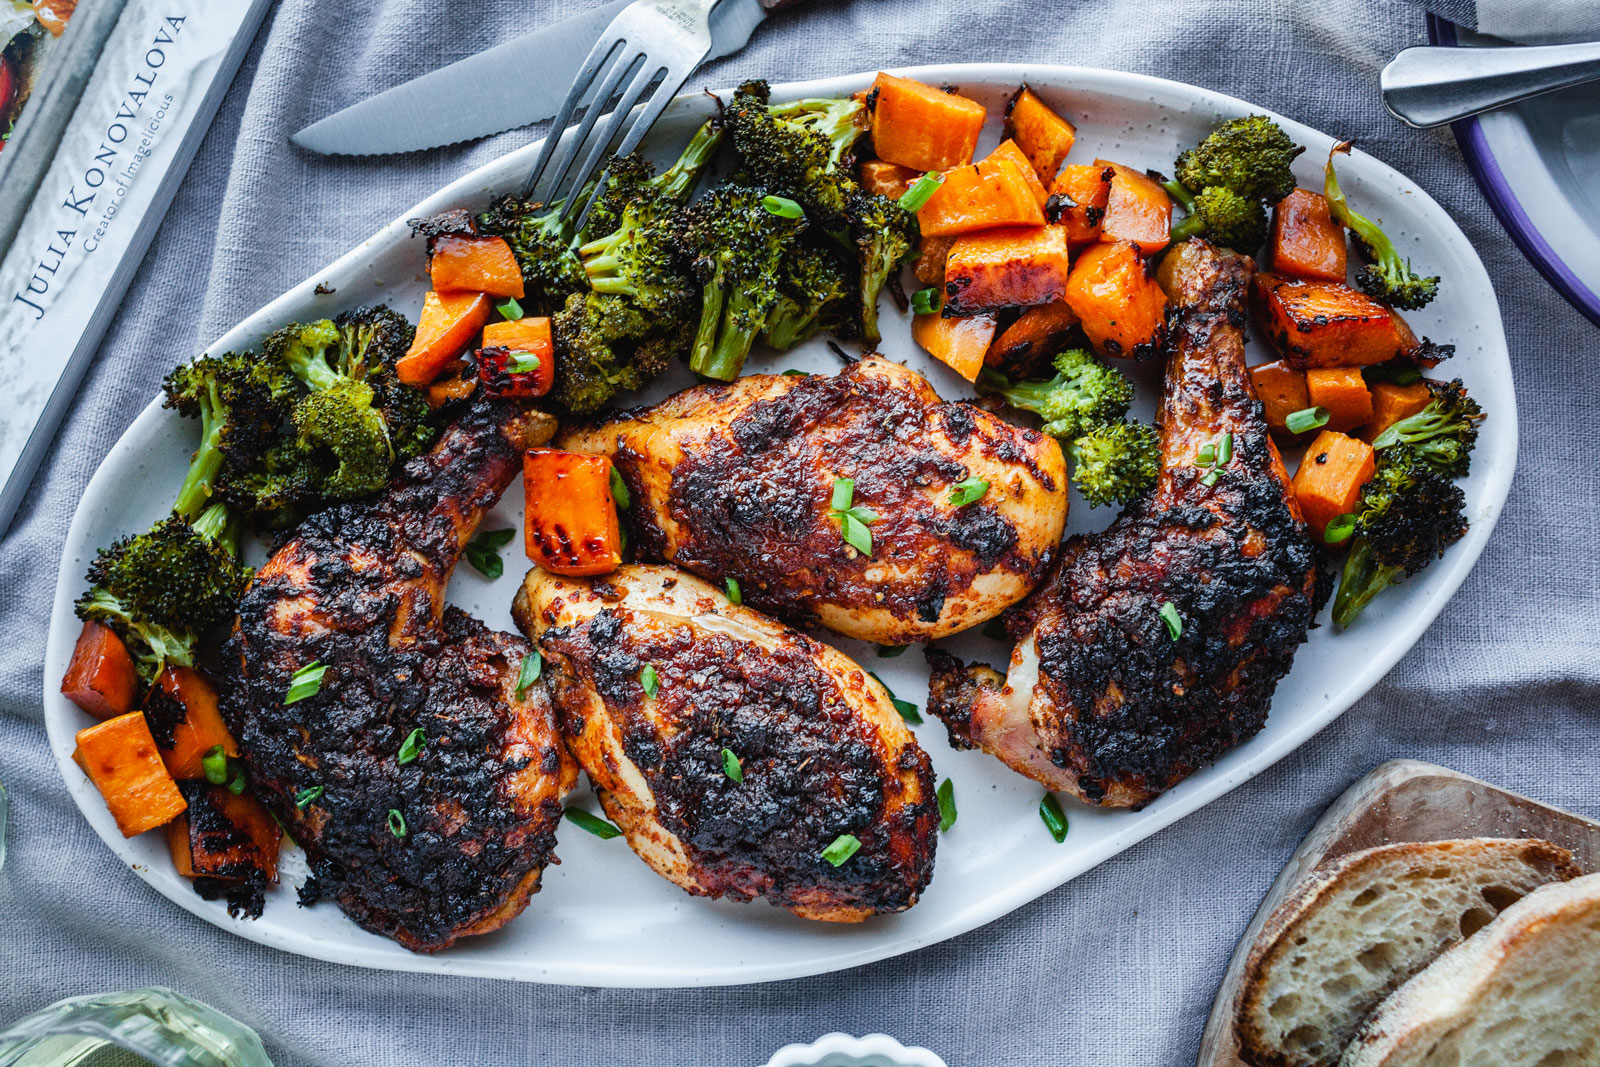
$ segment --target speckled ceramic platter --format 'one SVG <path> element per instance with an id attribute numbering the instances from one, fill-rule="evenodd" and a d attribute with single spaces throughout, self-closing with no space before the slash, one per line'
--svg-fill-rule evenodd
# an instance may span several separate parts
<path id="1" fill-rule="evenodd" d="M 174 903 L 232 933 L 298 954 L 365 966 L 589 985 L 674 986 L 764 981 L 838 970 L 912 950 L 978 927 L 1061 885 L 1261 772 L 1337 717 L 1387 672 L 1442 610 L 1481 552 L 1506 499 L 1515 461 L 1516 415 L 1506 343 L 1494 293 L 1476 251 L 1438 205 L 1404 176 L 1358 151 L 1340 172 L 1352 201 L 1380 220 L 1411 258 L 1446 275 L 1440 299 L 1410 319 L 1421 334 L 1459 346 L 1451 366 L 1489 411 L 1466 489 L 1473 529 L 1439 564 L 1377 601 L 1347 633 L 1315 629 L 1278 690 L 1267 726 L 1256 738 L 1138 812 L 1094 810 L 1067 802 L 1071 829 L 1057 845 L 1036 815 L 1041 791 L 983 753 L 952 751 L 937 721 L 914 728 L 940 776 L 953 778 L 961 818 L 940 842 L 933 885 L 911 911 L 850 927 L 809 923 L 763 903 L 740 905 L 691 898 L 647 869 L 620 840 L 604 841 L 565 825 L 543 890 L 523 915 L 500 932 L 424 957 L 356 928 L 335 907 L 297 908 L 293 888 L 305 872 L 296 852 L 286 854 L 285 876 L 259 921 L 230 920 L 221 904 L 203 902 L 171 868 L 161 834 L 122 839 L 94 788 L 70 761 L 74 733 L 87 719 L 55 691 L 79 628 L 71 608 L 94 548 L 156 519 L 182 478 L 194 430 L 153 401 L 109 454 L 84 495 L 66 541 L 44 668 L 47 729 L 67 787 L 100 837 L 133 872 Z M 1219 120 L 1262 110 L 1239 100 L 1178 83 L 1117 72 L 1065 67 L 982 64 L 916 68 L 902 72 L 937 84 L 952 83 L 990 108 L 991 121 L 979 154 L 997 142 L 1004 100 L 1024 80 L 1079 127 L 1076 158 L 1110 157 L 1137 167 L 1169 168 L 1177 150 L 1202 138 Z M 383 299 L 414 317 L 426 288 L 422 248 L 410 240 L 403 219 L 459 206 L 474 207 L 521 182 L 538 147 L 530 145 L 451 184 L 215 341 L 216 350 L 251 346 L 277 325 Z M 510 629 L 509 605 L 524 569 L 514 557 L 496 583 L 462 567 L 451 584 L 450 599 L 495 626 Z M 926 373 L 944 397 L 970 395 L 970 386 L 914 348 L 905 318 L 888 313 L 881 351 Z M 869 646 L 836 640 L 907 700 L 924 701 L 927 676 L 920 655 L 878 658 Z M 693 93 L 676 103 L 651 137 L 669 158 L 713 104 Z M 749 369 L 834 371 L 838 360 L 819 342 L 786 356 L 756 356 Z M 1281 117 L 1292 137 L 1308 146 L 1298 169 L 1302 184 L 1317 185 L 1331 137 Z M 833 79 L 777 86 L 778 99 L 853 93 L 870 83 L 872 71 Z M 946 644 L 964 656 L 1002 664 L 1009 650 L 974 633 Z M 513 485 L 483 528 L 518 528 L 522 490 Z M 1070 530 L 1102 527 L 1112 516 L 1074 502 Z M 1148 417 L 1156 395 L 1158 367 L 1142 368 L 1139 416 Z M 689 383 L 687 372 L 658 382 L 641 399 L 653 401 Z M 319 282 L 336 292 L 317 296 Z"/>

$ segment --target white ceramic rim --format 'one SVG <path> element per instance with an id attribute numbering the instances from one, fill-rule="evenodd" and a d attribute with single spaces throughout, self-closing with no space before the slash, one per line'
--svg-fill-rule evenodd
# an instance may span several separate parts
<path id="1" fill-rule="evenodd" d="M 967 901 L 929 929 L 854 943 L 835 931 L 818 931 L 817 941 L 833 950 L 803 959 L 718 960 L 705 956 L 670 968 L 586 955 L 536 965 L 513 956 L 417 955 L 351 927 L 352 940 L 280 932 L 260 923 L 228 921 L 225 911 L 183 887 L 169 893 L 161 874 L 141 863 L 117 830 L 97 792 L 70 759 L 79 718 L 52 684 L 65 668 L 78 627 L 71 610 L 83 580 L 77 568 L 66 565 L 91 519 L 81 502 L 65 541 L 44 665 L 47 735 L 69 792 L 102 840 L 144 880 L 184 909 L 241 937 L 282 950 L 329 961 L 368 967 L 578 985 L 644 988 L 743 984 L 800 977 L 852 968 L 947 940 L 995 920 L 1105 861 L 1267 769 L 1331 723 L 1385 675 L 1433 622 L 1479 557 L 1505 503 L 1515 465 L 1516 417 L 1509 356 L 1497 301 L 1487 271 L 1467 238 L 1429 194 L 1385 164 L 1357 150 L 1347 173 L 1390 182 L 1434 219 L 1448 246 L 1438 250 L 1438 262 L 1449 262 L 1450 282 L 1474 296 L 1482 355 L 1506 394 L 1495 402 L 1493 447 L 1479 442 L 1473 478 L 1481 481 L 1471 499 L 1471 528 L 1465 538 L 1409 587 L 1414 606 L 1359 672 L 1330 680 L 1321 707 L 1274 736 L 1261 735 L 1129 817 L 1127 827 L 1084 848 L 1064 851 L 1059 861 L 1015 872 L 981 900 Z M 1080 95 L 1102 94 L 1221 117 L 1268 113 L 1313 155 L 1326 152 L 1336 139 L 1286 117 L 1220 93 L 1150 76 L 1084 67 L 999 63 L 974 63 L 891 68 L 894 72 L 936 83 L 1011 87 L 1022 82 L 1065 87 Z M 530 167 L 540 145 L 535 142 L 458 179 L 403 214 L 347 254 L 260 309 L 210 346 L 217 351 L 254 344 L 274 325 L 297 317 L 321 279 L 349 275 L 391 243 L 410 237 L 404 220 L 483 199 L 493 170 Z M 866 87 L 875 72 L 773 86 L 775 98 L 843 95 Z M 124 438 L 167 417 L 157 396 L 126 431 Z M 114 476 L 103 462 L 81 498 L 93 501 Z M 537 921 L 538 897 L 522 921 Z"/>

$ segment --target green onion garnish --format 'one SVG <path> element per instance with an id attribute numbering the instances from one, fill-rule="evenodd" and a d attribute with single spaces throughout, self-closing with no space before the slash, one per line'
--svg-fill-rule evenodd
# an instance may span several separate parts
<path id="1" fill-rule="evenodd" d="M 744 776 L 741 762 L 737 756 L 731 749 L 724 747 L 721 752 L 722 764 L 725 776 L 737 783 L 742 783 Z"/>
<path id="2" fill-rule="evenodd" d="M 617 467 L 611 466 L 609 475 L 610 487 L 616 507 L 622 510 L 628 510 L 631 504 L 631 495 Z"/>
<path id="3" fill-rule="evenodd" d="M 1356 515 L 1347 513 L 1335 517 L 1329 521 L 1324 531 L 1323 539 L 1325 543 L 1330 544 L 1340 543 L 1349 539 L 1354 532 L 1356 524 Z"/>
<path id="4" fill-rule="evenodd" d="M 1200 480 L 1202 484 L 1208 487 L 1214 486 L 1220 478 L 1220 472 L 1216 469 L 1212 469 L 1205 474 Z"/>
<path id="5" fill-rule="evenodd" d="M 403 814 L 397 809 L 390 808 L 387 814 L 387 821 L 388 829 L 395 838 L 404 838 L 408 832 L 407 824 Z"/>
<path id="6" fill-rule="evenodd" d="M 315 695 L 320 691 L 326 669 L 319 661 L 313 661 L 296 671 L 291 678 L 291 683 L 284 700 L 285 705 L 291 705 Z"/>
<path id="7" fill-rule="evenodd" d="M 659 691 L 659 681 L 657 673 L 652 664 L 646 664 L 640 674 L 640 682 L 646 696 L 653 699 Z"/>
<path id="8" fill-rule="evenodd" d="M 1216 452 L 1214 444 L 1208 444 L 1199 450 L 1194 461 L 1196 466 L 1200 466 L 1205 467 L 1214 466 L 1216 462 Z"/>
<path id="9" fill-rule="evenodd" d="M 230 793 L 236 796 L 240 795 L 244 792 L 246 784 L 246 778 L 241 766 L 233 763 L 231 770 L 231 774 L 226 787 Z"/>
<path id="10" fill-rule="evenodd" d="M 527 689 L 539 680 L 542 668 L 542 655 L 539 649 L 535 648 L 524 657 L 521 664 L 515 690 L 515 697 L 520 700 Z"/>
<path id="11" fill-rule="evenodd" d="M 909 645 L 879 645 L 877 651 L 878 658 L 892 658 L 897 657 L 902 654 L 908 649 Z"/>
<path id="12" fill-rule="evenodd" d="M 1325 407 L 1315 406 L 1293 412 L 1285 418 L 1285 426 L 1288 431 L 1294 434 L 1300 434 L 1326 425 L 1330 417 L 1330 412 Z"/>
<path id="13" fill-rule="evenodd" d="M 729 577 L 725 579 L 725 587 L 727 598 L 731 604 L 737 606 L 742 605 L 742 594 L 739 584 L 736 579 Z"/>
<path id="14" fill-rule="evenodd" d="M 1225 466 L 1231 461 L 1233 454 L 1234 435 L 1230 432 L 1222 437 L 1217 456 L 1217 466 Z"/>
<path id="15" fill-rule="evenodd" d="M 980 499 L 986 494 L 989 488 L 989 481 L 973 476 L 962 480 L 954 485 L 949 504 L 955 507 L 963 507 Z"/>
<path id="16" fill-rule="evenodd" d="M 821 854 L 821 858 L 836 868 L 840 866 L 853 856 L 860 849 L 861 843 L 855 836 L 848 834 L 840 834 Z"/>
<path id="17" fill-rule="evenodd" d="M 944 174 L 936 172 L 931 172 L 923 175 L 902 194 L 898 201 L 900 207 L 909 212 L 917 212 L 923 207 L 944 179 Z"/>
<path id="18" fill-rule="evenodd" d="M 1054 794 L 1046 792 L 1039 805 L 1039 815 L 1057 844 L 1063 842 L 1070 827 L 1067 818 Z"/>
<path id="19" fill-rule="evenodd" d="M 1176 641 L 1180 638 L 1183 628 L 1182 620 L 1177 609 L 1171 601 L 1165 601 L 1161 606 L 1158 613 L 1165 625 L 1172 641 Z"/>
<path id="20" fill-rule="evenodd" d="M 219 785 L 225 784 L 228 774 L 226 754 L 222 745 L 215 745 L 202 758 L 202 766 L 205 779 L 212 784 Z"/>
<path id="21" fill-rule="evenodd" d="M 580 828 L 602 839 L 612 839 L 621 835 L 621 831 L 613 824 L 581 808 L 569 806 L 565 808 L 565 817 Z"/>
<path id="22" fill-rule="evenodd" d="M 785 197 L 773 195 L 768 195 L 763 197 L 761 201 L 762 207 L 770 213 L 783 218 L 796 219 L 803 217 L 804 212 L 801 206 L 795 201 Z"/>
<path id="23" fill-rule="evenodd" d="M 802 370 L 790 368 L 781 372 L 782 376 L 801 377 L 811 376 L 810 373 Z"/>
<path id="24" fill-rule="evenodd" d="M 840 477 L 835 479 L 831 499 L 831 508 L 827 516 L 839 525 L 843 539 L 861 554 L 867 556 L 872 554 L 872 537 L 867 525 L 879 518 L 870 508 L 853 505 L 854 479 Z"/>
<path id="25" fill-rule="evenodd" d="M 414 761 L 420 754 L 426 743 L 426 734 L 423 728 L 419 727 L 410 732 L 400 747 L 397 758 L 400 764 L 407 764 Z"/>
<path id="26" fill-rule="evenodd" d="M 917 291 L 912 294 L 910 300 L 910 310 L 916 314 L 932 314 L 938 312 L 942 309 L 942 295 L 940 289 L 929 287 Z"/>
<path id="27" fill-rule="evenodd" d="M 524 312 L 519 302 L 514 298 L 509 298 L 495 307 L 504 319 L 515 321 L 524 317 Z"/>
<path id="28" fill-rule="evenodd" d="M 504 565 L 497 551 L 510 542 L 515 535 L 514 529 L 504 529 L 481 532 L 469 542 L 464 552 L 464 558 L 476 570 L 491 580 L 498 579 L 503 573 Z"/>
<path id="29" fill-rule="evenodd" d="M 322 785 L 317 785 L 299 791 L 295 797 L 295 804 L 297 809 L 304 810 L 324 794 L 326 788 Z"/>
<path id="30" fill-rule="evenodd" d="M 937 801 L 940 813 L 940 832 L 948 831 L 957 821 L 958 814 L 954 798 L 953 781 L 946 777 L 938 787 L 936 794 Z"/>
<path id="31" fill-rule="evenodd" d="M 906 723 L 919 724 L 923 721 L 916 704 L 899 699 L 881 678 L 873 672 L 869 671 L 868 674 L 883 687 L 895 709 Z"/>
<path id="32" fill-rule="evenodd" d="M 508 373 L 521 374 L 533 373 L 539 370 L 541 365 L 540 357 L 534 353 L 520 350 L 509 353 L 506 363 L 505 369 Z"/>

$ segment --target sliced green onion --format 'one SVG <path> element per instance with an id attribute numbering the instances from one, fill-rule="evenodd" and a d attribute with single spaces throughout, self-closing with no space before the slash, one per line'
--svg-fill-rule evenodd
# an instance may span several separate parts
<path id="1" fill-rule="evenodd" d="M 646 664 L 640 674 L 640 682 L 646 696 L 653 699 L 659 691 L 659 681 L 657 673 L 652 664 Z"/>
<path id="2" fill-rule="evenodd" d="M 206 780 L 212 784 L 219 785 L 225 784 L 228 776 L 227 759 L 223 745 L 215 745 L 202 758 L 202 767 Z"/>
<path id="3" fill-rule="evenodd" d="M 392 835 L 397 838 L 404 838 L 408 832 L 407 824 L 404 816 L 400 810 L 391 808 L 387 813 L 387 826 Z"/>
<path id="4" fill-rule="evenodd" d="M 956 823 L 958 814 L 954 798 L 954 787 L 951 779 L 945 778 L 938 787 L 936 794 L 937 801 L 940 813 L 940 828 L 941 832 L 947 831 Z"/>
<path id="5" fill-rule="evenodd" d="M 464 552 L 464 558 L 476 570 L 491 580 L 498 579 L 503 574 L 504 568 L 503 562 L 498 554 L 498 550 L 510 542 L 515 535 L 514 529 L 505 529 L 481 532 L 469 542 Z"/>
<path id="6" fill-rule="evenodd" d="M 736 579 L 729 577 L 725 579 L 725 589 L 727 598 L 731 604 L 737 606 L 742 605 L 742 594 L 739 584 Z"/>
<path id="7" fill-rule="evenodd" d="M 905 210 L 913 213 L 920 210 L 944 180 L 944 174 L 937 172 L 931 172 L 925 174 L 909 187 L 900 197 L 897 204 Z"/>
<path id="8" fill-rule="evenodd" d="M 859 850 L 861 843 L 858 838 L 849 834 L 840 834 L 821 854 L 821 858 L 836 868 L 840 866 L 853 856 Z"/>
<path id="9" fill-rule="evenodd" d="M 917 291 L 912 294 L 910 300 L 910 310 L 916 314 L 932 314 L 942 309 L 942 295 L 940 289 L 929 287 Z"/>
<path id="10" fill-rule="evenodd" d="M 399 750 L 397 758 L 400 764 L 407 764 L 417 759 L 426 743 L 426 734 L 423 728 L 419 727 L 412 730 L 405 739 Z"/>
<path id="11" fill-rule="evenodd" d="M 515 690 L 516 699 L 521 700 L 526 690 L 539 680 L 542 669 L 542 655 L 539 649 L 535 648 L 524 657 L 521 663 Z"/>
<path id="12" fill-rule="evenodd" d="M 811 376 L 810 373 L 805 371 L 791 368 L 781 372 L 782 376 L 801 377 Z"/>
<path id="13" fill-rule="evenodd" d="M 954 485 L 952 494 L 949 500 L 950 505 L 957 507 L 963 507 L 980 499 L 987 493 L 990 484 L 987 480 L 973 476 L 962 480 Z"/>
<path id="14" fill-rule="evenodd" d="M 541 365 L 540 357 L 534 353 L 520 350 L 509 353 L 504 369 L 509 373 L 522 374 L 532 373 L 538 371 Z"/>
<path id="15" fill-rule="evenodd" d="M 246 786 L 246 778 L 241 766 L 236 763 L 231 767 L 231 775 L 226 786 L 229 792 L 235 796 L 242 795 Z"/>
<path id="16" fill-rule="evenodd" d="M 1233 454 L 1234 435 L 1230 432 L 1222 437 L 1217 456 L 1217 466 L 1225 466 L 1231 461 Z"/>
<path id="17" fill-rule="evenodd" d="M 612 839 L 621 835 L 621 831 L 613 824 L 581 808 L 568 806 L 564 813 L 566 818 L 578 827 L 602 839 Z"/>
<path id="18" fill-rule="evenodd" d="M 726 777 L 737 783 L 742 783 L 744 776 L 741 762 L 737 756 L 731 749 L 724 747 L 721 753 L 723 770 Z"/>
<path id="19" fill-rule="evenodd" d="M 879 658 L 892 658 L 900 656 L 908 649 L 909 645 L 879 645 L 876 653 Z"/>
<path id="20" fill-rule="evenodd" d="M 853 479 L 840 477 L 834 480 L 831 497 L 830 506 L 832 510 L 841 512 L 849 509 L 852 505 L 854 485 Z"/>
<path id="21" fill-rule="evenodd" d="M 883 680 L 876 673 L 869 671 L 869 675 L 880 684 L 888 695 L 891 703 L 905 722 L 912 724 L 919 724 L 923 721 L 916 704 L 898 698 Z"/>
<path id="22" fill-rule="evenodd" d="M 620 473 L 616 467 L 612 466 L 609 473 L 610 487 L 616 507 L 622 510 L 628 510 L 631 504 L 631 495 Z"/>
<path id="23" fill-rule="evenodd" d="M 1343 542 L 1349 539 L 1354 532 L 1356 524 L 1356 515 L 1347 513 L 1335 517 L 1329 521 L 1324 531 L 1323 539 L 1326 544 L 1334 544 Z"/>
<path id="24" fill-rule="evenodd" d="M 1220 478 L 1220 473 L 1217 469 L 1212 469 L 1205 474 L 1200 480 L 1202 484 L 1208 487 L 1214 486 Z"/>
<path id="25" fill-rule="evenodd" d="M 796 219 L 803 217 L 804 212 L 801 206 L 795 201 L 785 197 L 773 195 L 768 195 L 763 197 L 761 201 L 762 207 L 770 213 L 783 218 Z"/>
<path id="26" fill-rule="evenodd" d="M 853 510 L 842 515 L 842 535 L 844 540 L 862 555 L 871 557 L 873 548 L 872 536 L 866 525 L 854 514 Z"/>
<path id="27" fill-rule="evenodd" d="M 1166 601 L 1161 606 L 1158 613 L 1165 625 L 1172 641 L 1177 641 L 1183 632 L 1183 625 L 1181 617 L 1175 605 L 1170 601 Z"/>
<path id="28" fill-rule="evenodd" d="M 1204 467 L 1215 465 L 1217 456 L 1214 444 L 1208 444 L 1199 450 L 1194 461 L 1195 465 Z"/>
<path id="29" fill-rule="evenodd" d="M 291 678 L 291 683 L 284 700 L 286 706 L 314 696 L 320 691 L 326 669 L 319 661 L 313 661 L 296 671 Z"/>
<path id="30" fill-rule="evenodd" d="M 1300 434 L 1326 425 L 1330 418 L 1329 410 L 1321 406 L 1315 406 L 1293 412 L 1285 418 L 1285 426 L 1288 431 L 1294 434 Z"/>
<path id="31" fill-rule="evenodd" d="M 509 298 L 496 306 L 497 310 L 504 319 L 515 321 L 524 317 L 524 312 L 519 302 L 514 298 Z"/>
<path id="32" fill-rule="evenodd" d="M 325 786 L 317 785 L 299 791 L 295 797 L 295 804 L 297 809 L 304 810 L 312 803 L 321 797 L 325 791 Z"/>
<path id="33" fill-rule="evenodd" d="M 1069 829 L 1069 824 L 1067 818 L 1054 794 L 1046 792 L 1039 805 L 1039 815 L 1056 843 L 1063 843 Z"/>

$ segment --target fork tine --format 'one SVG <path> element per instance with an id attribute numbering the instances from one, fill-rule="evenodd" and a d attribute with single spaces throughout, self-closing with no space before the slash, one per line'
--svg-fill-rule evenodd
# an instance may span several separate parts
<path id="1" fill-rule="evenodd" d="M 613 143 L 624 133 L 640 99 L 663 68 L 646 63 L 639 70 L 626 92 L 592 141 L 589 153 L 576 173 L 572 187 L 580 192 L 589 177 L 602 169 L 601 165 Z M 578 205 L 579 195 L 568 197 L 561 211 L 562 222 L 572 216 Z M 601 189 L 598 182 L 593 192 L 585 201 L 577 229 L 581 229 L 582 220 L 586 218 L 589 206 L 600 194 Z"/>
<path id="2" fill-rule="evenodd" d="M 617 37 L 602 37 L 593 48 L 554 117 L 531 172 L 523 188 L 523 197 L 531 196 L 558 146 L 575 110 L 587 89 L 592 85 L 599 71 L 610 59 L 613 53 L 626 42 Z"/>
<path id="3" fill-rule="evenodd" d="M 679 71 L 667 67 L 658 69 L 656 73 L 665 73 L 663 79 L 645 104 L 620 145 L 615 150 L 616 155 L 627 155 L 637 148 L 666 108 L 677 95 L 692 73 L 692 68 Z M 598 187 L 584 205 L 574 229 L 581 230 L 600 192 Z"/>
<path id="4" fill-rule="evenodd" d="M 576 124 L 551 170 L 552 176 L 547 183 L 548 195 L 544 198 L 547 202 L 555 200 L 569 184 L 566 179 L 584 144 L 589 138 L 605 107 L 622 82 L 643 60 L 643 54 L 638 49 L 624 41 L 622 49 L 600 87 L 596 91 L 582 120 Z M 581 186 L 571 184 L 568 199 L 575 197 L 581 192 Z"/>

